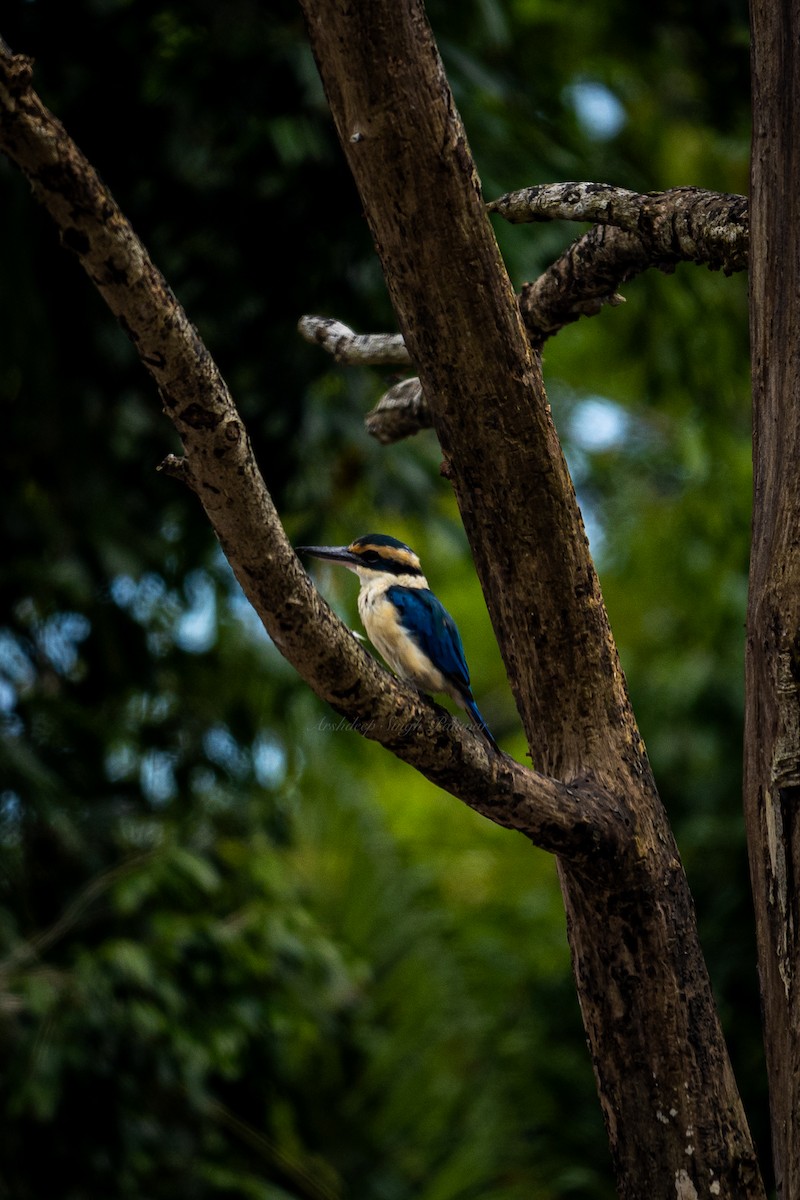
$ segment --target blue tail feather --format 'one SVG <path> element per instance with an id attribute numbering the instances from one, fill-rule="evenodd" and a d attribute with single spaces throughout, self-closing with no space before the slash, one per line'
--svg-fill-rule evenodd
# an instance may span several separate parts
<path id="1" fill-rule="evenodd" d="M 496 753 L 501 753 L 500 749 L 495 740 L 473 698 L 470 696 L 464 698 L 464 702 L 466 710 Z"/>

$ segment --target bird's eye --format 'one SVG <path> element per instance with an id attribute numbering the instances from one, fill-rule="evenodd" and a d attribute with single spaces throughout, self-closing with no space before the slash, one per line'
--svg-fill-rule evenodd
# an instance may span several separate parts
<path id="1" fill-rule="evenodd" d="M 375 551 L 371 550 L 363 553 L 362 558 L 364 562 L 370 565 L 375 565 L 380 563 L 380 555 Z"/>

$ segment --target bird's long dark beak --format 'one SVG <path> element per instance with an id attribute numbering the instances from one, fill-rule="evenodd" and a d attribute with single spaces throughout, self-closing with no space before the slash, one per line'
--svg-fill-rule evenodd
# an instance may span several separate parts
<path id="1" fill-rule="evenodd" d="M 351 567 L 360 563 L 359 558 L 347 547 L 300 546 L 295 548 L 297 553 L 335 562 Z"/>

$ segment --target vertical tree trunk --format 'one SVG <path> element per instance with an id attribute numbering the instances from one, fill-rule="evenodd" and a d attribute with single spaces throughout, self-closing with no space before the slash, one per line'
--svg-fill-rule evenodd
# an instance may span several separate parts
<path id="1" fill-rule="evenodd" d="M 754 443 L 754 505 L 746 668 L 745 805 L 758 943 L 777 1191 L 786 1200 L 800 1198 L 800 135 L 800 3 L 796 0 L 753 0 L 752 9 L 753 148 L 751 190 L 751 325 Z"/>
<path id="2" fill-rule="evenodd" d="M 436 431 L 451 466 L 453 483 L 535 765 L 561 780 L 592 777 L 607 794 L 624 836 L 622 854 L 591 853 L 591 828 L 575 828 L 589 848 L 590 867 L 562 869 L 575 976 L 619 1185 L 624 1200 L 689 1200 L 717 1195 L 744 1200 L 763 1198 L 763 1190 L 700 951 L 691 896 L 635 723 L 571 483 L 547 406 L 538 361 L 531 353 L 510 284 L 488 222 L 466 140 L 420 0 L 302 0 L 315 53 L 341 141 L 362 198 L 400 326 L 430 402 Z"/>

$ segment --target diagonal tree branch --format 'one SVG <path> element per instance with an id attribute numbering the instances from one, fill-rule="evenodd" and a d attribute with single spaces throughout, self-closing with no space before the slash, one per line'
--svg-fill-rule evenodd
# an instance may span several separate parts
<path id="1" fill-rule="evenodd" d="M 585 861 L 590 855 L 609 864 L 617 857 L 620 829 L 616 803 L 587 771 L 571 787 L 519 765 L 507 756 L 489 755 L 482 740 L 447 712 L 389 674 L 360 645 L 320 596 L 294 554 L 253 456 L 247 435 L 226 385 L 204 344 L 97 174 L 31 88 L 31 60 L 4 52 L 0 45 L 0 146 L 29 179 L 34 193 L 58 226 L 63 244 L 74 253 L 135 346 L 182 441 L 186 457 L 168 456 L 161 468 L 190 485 L 199 498 L 238 579 L 276 645 L 307 683 L 360 733 L 379 742 L 439 786 L 499 824 L 522 831 L 536 843 L 570 860 Z"/>
<path id="2" fill-rule="evenodd" d="M 523 285 L 519 300 L 524 321 L 533 345 L 540 349 L 546 340 L 582 317 L 598 315 L 604 306 L 616 306 L 625 302 L 618 290 L 622 285 L 651 267 L 671 272 L 675 264 L 666 260 L 654 262 L 637 233 L 604 225 L 597 225 L 573 243 L 534 281 Z"/>

